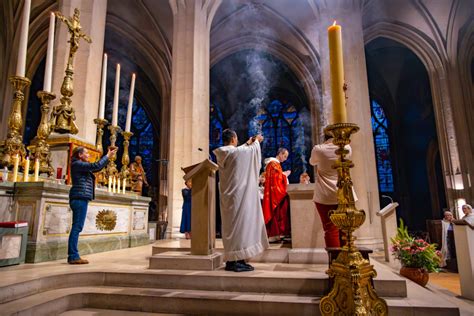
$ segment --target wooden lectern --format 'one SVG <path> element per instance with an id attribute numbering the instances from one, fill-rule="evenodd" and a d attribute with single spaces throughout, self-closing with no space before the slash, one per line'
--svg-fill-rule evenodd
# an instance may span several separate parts
<path id="1" fill-rule="evenodd" d="M 207 159 L 202 162 L 182 169 L 185 173 L 184 180 L 192 179 L 192 198 L 191 221 L 191 255 L 208 255 L 213 254 L 215 247 L 215 196 L 215 183 L 216 179 L 215 174 L 218 169 L 218 165 Z"/>

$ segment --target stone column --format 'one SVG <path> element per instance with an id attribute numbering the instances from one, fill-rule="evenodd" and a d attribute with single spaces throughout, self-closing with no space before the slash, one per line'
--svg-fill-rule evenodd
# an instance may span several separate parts
<path id="1" fill-rule="evenodd" d="M 326 0 L 324 1 L 313 1 L 312 6 L 317 16 L 321 62 L 323 104 L 324 112 L 330 123 L 332 107 L 330 84 L 329 55 L 327 29 L 335 20 L 342 26 L 342 32 L 345 80 L 348 85 L 347 95 L 348 99 L 347 108 L 349 122 L 355 123 L 360 127 L 360 131 L 353 136 L 351 145 L 353 152 L 352 159 L 355 165 L 351 173 L 358 200 L 356 204 L 358 208 L 365 210 L 367 216 L 364 225 L 355 233 L 358 237 L 357 243 L 369 247 L 382 247 L 381 221 L 375 214 L 380 210 L 378 186 L 373 138 L 371 123 L 371 113 L 368 88 L 362 22 L 362 0 Z"/>
<path id="2" fill-rule="evenodd" d="M 169 182 L 168 211 L 168 231 L 173 234 L 178 232 L 181 218 L 182 199 L 181 190 L 184 186 L 182 167 L 192 165 L 208 157 L 209 139 L 209 101 L 210 49 L 210 29 L 213 17 L 222 0 L 169 0 L 173 15 L 172 82 L 170 119 Z M 202 147 L 203 151 L 197 149 Z"/>
<path id="3" fill-rule="evenodd" d="M 92 40 L 92 45 L 82 40 L 81 39 L 74 63 L 74 94 L 72 97 L 72 105 L 75 110 L 76 116 L 76 121 L 79 131 L 77 136 L 91 144 L 95 144 L 96 139 L 96 126 L 92 120 L 98 116 L 98 109 L 100 90 L 100 86 L 105 30 L 105 26 L 107 7 L 107 0 L 91 0 L 87 1 L 75 0 L 61 0 L 59 4 L 59 11 L 68 17 L 73 16 L 75 7 L 80 10 L 80 22 L 84 33 L 90 36 Z M 69 35 L 67 27 L 63 23 L 58 21 L 55 41 L 53 75 L 53 81 L 52 88 L 57 97 L 53 105 L 56 105 L 60 98 L 60 90 L 65 74 L 65 70 L 69 53 Z"/>

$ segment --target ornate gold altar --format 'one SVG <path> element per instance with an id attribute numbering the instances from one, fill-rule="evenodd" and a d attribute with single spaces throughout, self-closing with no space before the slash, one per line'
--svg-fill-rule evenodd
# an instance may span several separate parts
<path id="1" fill-rule="evenodd" d="M 368 260 L 364 259 L 354 243 L 355 238 L 352 233 L 364 223 L 366 215 L 364 211 L 356 209 L 352 188 L 353 186 L 350 170 L 354 165 L 351 160 L 345 158 L 349 151 L 344 148 L 350 143 L 350 136 L 360 130 L 356 124 L 348 123 L 339 123 L 328 126 L 324 133 L 333 137 L 333 143 L 339 147 L 336 151 L 339 158 L 333 167 L 338 171 L 337 195 L 338 203 L 338 209 L 330 211 L 330 219 L 345 235 L 344 239 L 346 242 L 337 258 L 331 264 L 327 272 L 330 278 L 334 278 L 334 285 L 329 294 L 321 299 L 320 310 L 322 315 L 388 315 L 388 309 L 385 300 L 378 297 L 373 287 L 372 278 L 376 276 L 376 272 Z"/>

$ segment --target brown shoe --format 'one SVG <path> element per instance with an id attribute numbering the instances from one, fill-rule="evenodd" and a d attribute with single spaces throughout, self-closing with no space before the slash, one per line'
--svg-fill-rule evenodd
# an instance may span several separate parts
<path id="1" fill-rule="evenodd" d="M 67 262 L 70 264 L 87 264 L 89 263 L 88 260 L 80 258 L 75 260 L 69 261 Z"/>

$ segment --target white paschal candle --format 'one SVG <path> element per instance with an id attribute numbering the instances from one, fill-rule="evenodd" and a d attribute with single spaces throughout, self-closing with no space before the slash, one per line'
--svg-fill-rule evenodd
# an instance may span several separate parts
<path id="1" fill-rule="evenodd" d="M 120 75 L 120 64 L 117 64 L 116 71 L 115 85 L 114 94 L 113 106 L 112 121 L 112 126 L 117 126 L 118 118 L 118 113 L 119 95 Z"/>
<path id="2" fill-rule="evenodd" d="M 126 126 L 125 131 L 128 132 L 130 132 L 131 124 L 132 113 L 133 107 L 133 101 L 134 97 L 135 83 L 136 75 L 134 74 L 132 74 L 131 85 L 129 97 L 128 107 L 127 109 Z"/>
<path id="3" fill-rule="evenodd" d="M 16 75 L 21 77 L 25 77 L 26 60 L 27 50 L 28 36 L 29 24 L 31 4 L 31 0 L 25 0 L 24 3 L 21 26 L 20 35 L 18 58 L 17 62 Z"/>
<path id="4" fill-rule="evenodd" d="M 107 61 L 108 59 L 107 54 L 104 54 L 102 72 L 101 87 L 100 94 L 99 115 L 99 119 L 104 119 L 105 111 L 106 88 L 107 70 Z"/>
<path id="5" fill-rule="evenodd" d="M 47 54 L 45 70 L 43 91 L 51 92 L 52 73 L 53 59 L 54 40 L 55 30 L 55 17 L 54 13 L 51 13 L 50 16 L 49 32 L 48 39 Z"/>

